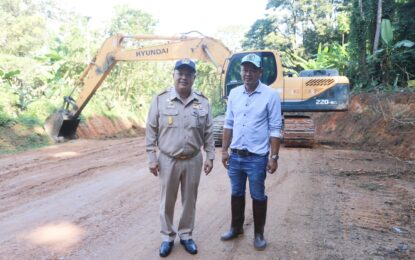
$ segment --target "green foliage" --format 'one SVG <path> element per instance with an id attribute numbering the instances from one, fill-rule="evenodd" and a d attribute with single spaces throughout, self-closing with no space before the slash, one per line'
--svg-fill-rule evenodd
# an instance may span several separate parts
<path id="1" fill-rule="evenodd" d="M 268 18 L 266 19 L 260 19 L 256 21 L 248 32 L 245 36 L 245 39 L 242 44 L 242 48 L 247 49 L 263 49 L 270 48 L 270 42 L 267 41 L 267 37 L 272 34 L 275 30 L 275 20 Z M 291 46 L 290 43 L 285 41 L 283 45 Z"/>
<path id="2" fill-rule="evenodd" d="M 404 0 L 406 1 L 400 1 L 397 4 L 396 11 L 397 21 L 400 21 L 395 24 L 395 30 L 394 32 L 397 40 L 409 39 L 413 41 L 415 40 L 415 1 L 410 1 Z"/>
<path id="3" fill-rule="evenodd" d="M 330 1 L 318 0 L 301 0 L 297 1 L 281 0 L 269 0 L 266 8 L 272 10 L 267 18 L 263 19 L 268 22 L 267 27 L 270 31 L 265 33 L 265 37 L 259 38 L 251 38 L 252 35 L 247 35 L 246 40 L 246 46 L 253 46 L 252 42 L 259 41 L 270 40 L 269 36 L 273 35 L 272 41 L 268 41 L 267 47 L 271 47 L 285 53 L 295 53 L 304 57 L 309 58 L 318 51 L 318 43 L 323 43 L 323 45 L 329 44 L 336 42 L 344 44 L 349 33 L 348 16 L 350 9 L 349 0 Z M 251 27 L 251 31 L 256 31 L 259 25 L 255 24 Z"/>
<path id="4" fill-rule="evenodd" d="M 141 10 L 134 9 L 127 5 L 119 5 L 115 7 L 115 15 L 112 19 L 110 23 L 109 27 L 107 31 L 107 35 L 112 35 L 117 33 L 121 33 L 125 35 L 135 35 L 149 33 L 154 31 L 154 28 L 157 22 L 151 15 Z"/>
<path id="5" fill-rule="evenodd" d="M 389 19 L 382 19 L 381 26 L 381 37 L 383 41 L 386 46 L 390 46 L 393 40 L 393 31 L 392 26 Z"/>
<path id="6" fill-rule="evenodd" d="M 51 5 L 50 1 L 34 0 L 2 0 L 0 3 L 0 28 L 4 28 L 0 32 L 0 48 L 2 53 L 13 54 L 19 56 L 23 56 L 36 51 L 43 46 L 47 38 L 46 19 L 43 7 L 46 5 Z"/>
<path id="7" fill-rule="evenodd" d="M 394 44 L 394 40 L 393 27 L 388 19 L 383 19 L 381 27 L 381 36 L 383 44 L 383 48 L 379 49 L 373 54 L 368 56 L 369 72 L 373 75 L 373 79 L 382 83 L 383 87 L 388 88 L 392 88 L 396 90 L 398 86 L 406 86 L 408 81 L 415 76 L 413 70 L 411 72 L 411 67 L 413 68 L 413 61 L 415 58 L 414 42 L 407 40 L 400 41 Z"/>
<path id="8" fill-rule="evenodd" d="M 320 43 L 317 53 L 313 59 L 306 60 L 297 55 L 293 54 L 294 61 L 295 65 L 307 70 L 314 69 L 337 69 L 342 76 L 345 72 L 348 65 L 349 56 L 345 45 L 343 46 L 335 42 L 331 46 L 327 46 L 323 48 Z"/>
<path id="9" fill-rule="evenodd" d="M 44 121 L 40 121 L 37 117 L 28 116 L 24 115 L 20 115 L 16 120 L 17 124 L 18 123 L 26 126 L 33 127 L 37 125 L 42 125 Z"/>
<path id="10" fill-rule="evenodd" d="M 36 100 L 43 90 L 43 89 L 38 86 L 37 78 L 32 79 L 32 82 L 28 82 L 21 77 L 21 70 L 15 70 L 8 72 L 2 74 L 2 79 L 8 91 L 8 94 L 12 96 L 11 99 L 13 102 L 9 104 L 15 109 L 16 114 L 19 114 L 26 110 L 28 105 L 35 100 Z"/>
<path id="11" fill-rule="evenodd" d="M 157 22 L 152 16 L 140 10 L 136 10 L 127 6 L 116 7 L 116 14 L 111 20 L 106 29 L 101 32 L 91 31 L 88 18 L 61 10 L 57 11 L 53 4 L 48 5 L 48 0 L 26 0 L 16 1 L 6 0 L 8 6 L 24 7 L 36 2 L 38 8 L 32 8 L 30 13 L 19 12 L 14 14 L 15 8 L 4 9 L 0 7 L 0 13 L 3 19 L 0 23 L 6 29 L 12 22 L 27 28 L 12 27 L 14 34 L 9 31 L 0 33 L 0 90 L 2 94 L 0 98 L 0 126 L 7 126 L 15 122 L 29 133 L 38 128 L 51 113 L 62 104 L 62 97 L 72 94 L 75 99 L 82 89 L 76 83 L 80 75 L 108 35 L 119 33 L 130 35 L 152 33 Z M 160 92 L 172 83 L 172 72 L 173 62 L 138 62 L 134 63 L 120 63 L 114 68 L 90 101 L 81 115 L 81 121 L 85 121 L 86 117 L 93 115 L 103 115 L 111 118 L 120 116 L 133 118 L 140 122 L 145 122 L 152 96 Z M 214 114 L 223 111 L 223 105 L 221 101 L 221 91 L 218 77 L 213 67 L 200 63 L 195 88 L 201 91 L 212 100 Z M 22 147 L 33 147 L 47 143 L 40 134 L 26 134 L 25 143 L 21 144 Z M 49 7 L 52 14 L 60 14 L 49 16 L 44 14 L 44 7 Z M 53 30 L 46 29 L 46 24 L 53 24 Z M 2 40 L 8 41 L 7 47 Z M 128 47 L 137 47 L 137 45 L 132 45 Z"/>
<path id="12" fill-rule="evenodd" d="M 373 0 L 361 1 L 361 7 L 358 0 L 354 0 L 351 21 L 351 28 L 349 50 L 351 57 L 351 62 L 348 70 L 348 74 L 354 85 L 360 85 L 362 89 L 395 90 L 400 87 L 406 87 L 409 81 L 415 77 L 415 65 L 413 61 L 415 57 L 415 49 L 409 44 L 415 40 L 415 31 L 414 27 L 415 17 L 415 3 L 405 0 L 401 1 L 385 0 L 382 1 L 382 13 L 381 38 L 382 47 L 372 54 L 375 28 L 378 0 Z"/>
<path id="13" fill-rule="evenodd" d="M 33 102 L 29 104 L 26 110 L 20 114 L 20 117 L 31 118 L 35 120 L 32 120 L 40 123 L 40 124 L 46 120 L 46 118 L 54 112 L 56 108 L 56 105 L 51 102 L 50 100 L 46 99 L 38 99 Z"/>
<path id="14" fill-rule="evenodd" d="M 1 104 L 0 107 L 0 126 L 7 126 L 12 122 L 13 122 L 12 118 L 10 118 L 10 117 L 4 110 L 3 106 Z"/>
<path id="15" fill-rule="evenodd" d="M 195 83 L 194 89 L 195 89 L 203 93 L 209 100 L 211 104 L 212 108 L 212 112 L 213 116 L 218 116 L 216 115 L 224 114 L 225 110 L 225 105 L 222 99 L 222 88 L 219 75 L 218 74 L 215 67 L 210 64 L 200 62 L 197 64 L 198 68 L 197 77 Z"/>

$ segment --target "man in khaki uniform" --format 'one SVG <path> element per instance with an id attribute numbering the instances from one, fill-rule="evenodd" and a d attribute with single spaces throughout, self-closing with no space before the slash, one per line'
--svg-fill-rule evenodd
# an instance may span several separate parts
<path id="1" fill-rule="evenodd" d="M 174 85 L 153 98 L 148 115 L 146 130 L 146 150 L 148 155 L 150 172 L 156 176 L 160 175 L 161 193 L 160 213 L 162 242 L 160 248 L 160 256 L 165 257 L 171 252 L 176 234 L 173 224 L 174 209 L 178 190 L 181 185 L 181 193 L 183 210 L 177 230 L 181 243 L 190 254 L 197 254 L 197 247 L 192 238 L 192 233 L 194 226 L 196 201 L 203 161 L 203 157 L 200 151 L 203 145 L 206 155 L 204 166 L 204 173 L 209 174 L 213 166 L 214 154 L 213 125 L 210 105 L 206 97 L 192 89 L 196 73 L 195 63 L 190 60 L 178 60 L 175 65 L 173 77 Z M 160 152 L 157 158 L 156 147 Z"/>

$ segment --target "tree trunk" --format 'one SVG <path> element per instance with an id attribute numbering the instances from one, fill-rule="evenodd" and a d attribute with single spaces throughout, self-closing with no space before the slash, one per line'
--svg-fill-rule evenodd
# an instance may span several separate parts
<path id="1" fill-rule="evenodd" d="M 373 47 L 373 55 L 377 51 L 379 43 L 380 33 L 381 22 L 382 12 L 382 0 L 378 0 L 377 17 L 376 24 L 376 28 L 374 40 Z"/>
<path id="2" fill-rule="evenodd" d="M 358 5 L 359 3 L 360 13 L 362 18 L 364 21 L 363 7 L 363 5 L 362 0 L 359 0 Z"/>

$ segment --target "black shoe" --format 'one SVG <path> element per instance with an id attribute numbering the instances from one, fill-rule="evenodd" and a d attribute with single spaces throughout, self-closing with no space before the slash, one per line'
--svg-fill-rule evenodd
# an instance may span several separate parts
<path id="1" fill-rule="evenodd" d="M 221 238 L 222 241 L 226 241 L 231 240 L 238 237 L 240 235 L 244 233 L 242 227 L 241 229 L 231 228 L 231 229 L 222 235 Z"/>
<path id="2" fill-rule="evenodd" d="M 165 257 L 169 255 L 172 250 L 174 244 L 173 240 L 172 242 L 163 241 L 160 246 L 159 253 L 161 257 Z"/>
<path id="3" fill-rule="evenodd" d="M 267 243 L 262 234 L 255 234 L 254 242 L 254 246 L 256 250 L 261 251 L 265 249 L 267 245 Z"/>
<path id="4" fill-rule="evenodd" d="M 195 243 L 192 239 L 187 239 L 189 240 L 180 240 L 180 242 L 184 247 L 187 252 L 191 254 L 197 254 L 197 247 Z"/>

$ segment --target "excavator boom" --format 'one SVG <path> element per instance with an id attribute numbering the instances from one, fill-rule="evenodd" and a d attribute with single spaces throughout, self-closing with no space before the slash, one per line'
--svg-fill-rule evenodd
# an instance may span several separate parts
<path id="1" fill-rule="evenodd" d="M 202 61 L 211 62 L 221 74 L 224 63 L 231 53 L 229 49 L 218 40 L 208 37 L 203 36 L 199 37 L 190 37 L 185 35 L 175 36 L 140 35 L 134 36 L 125 36 L 118 34 L 105 40 L 102 46 L 89 64 L 83 72 L 79 80 L 79 84 L 82 89 L 76 101 L 71 97 L 65 97 L 63 107 L 55 113 L 48 117 L 45 124 L 46 133 L 57 142 L 65 138 L 70 139 L 74 138 L 79 122 L 79 116 L 92 97 L 118 61 L 164 61 L 188 58 Z M 135 45 L 144 43 L 142 47 L 136 48 L 126 48 L 127 42 L 132 41 Z"/>

